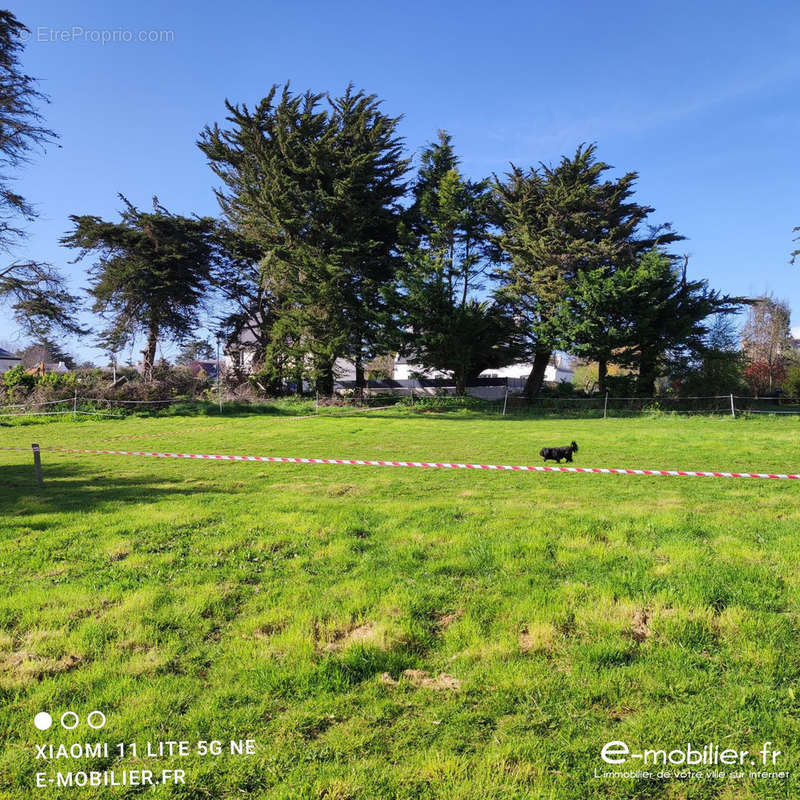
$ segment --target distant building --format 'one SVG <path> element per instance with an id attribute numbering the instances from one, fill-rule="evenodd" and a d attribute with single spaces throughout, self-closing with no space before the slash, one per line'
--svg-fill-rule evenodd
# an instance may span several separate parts
<path id="1" fill-rule="evenodd" d="M 13 367 L 21 364 L 21 358 L 1 348 L 0 349 L 0 375 Z"/>
<path id="2" fill-rule="evenodd" d="M 407 380 L 419 375 L 430 379 L 451 377 L 448 373 L 433 369 L 426 370 L 421 365 L 399 355 L 395 360 L 392 378 L 396 380 Z M 556 384 L 566 381 L 571 382 L 574 376 L 574 367 L 568 355 L 560 353 L 555 353 L 545 371 L 544 382 Z M 499 368 L 487 369 L 480 373 L 480 378 L 509 378 L 516 382 L 526 380 L 532 371 L 533 365 L 529 362 L 523 362 Z"/>
<path id="3" fill-rule="evenodd" d="M 391 377 L 395 380 L 408 380 L 418 376 L 434 379 L 451 377 L 449 373 L 434 369 L 426 369 L 420 364 L 403 356 L 398 355 L 394 361 L 393 373 Z"/>
<path id="4" fill-rule="evenodd" d="M 386 358 L 386 366 L 381 371 L 386 373 L 386 379 L 393 381 L 412 381 L 418 378 L 425 380 L 450 380 L 453 375 L 444 371 L 433 369 L 426 369 L 411 356 L 394 355 Z M 236 369 L 246 374 L 252 374 L 256 367 L 256 338 L 249 329 L 245 328 L 232 340 L 228 342 L 224 350 L 226 367 Z M 521 391 L 532 370 L 532 363 L 527 362 L 510 365 L 502 368 L 485 370 L 480 373 L 479 379 L 490 379 L 499 378 L 506 379 L 510 391 Z M 544 378 L 545 383 L 556 385 L 563 382 L 572 382 L 575 372 L 572 361 L 568 355 L 558 352 L 553 354 L 550 362 L 546 368 Z M 340 358 L 334 362 L 334 380 L 340 386 L 355 383 L 356 374 L 355 365 L 350 359 Z M 365 376 L 370 370 L 370 364 L 364 364 Z M 215 375 L 206 369 L 211 378 Z"/>
<path id="5" fill-rule="evenodd" d="M 209 378 L 214 379 L 217 378 L 218 364 L 216 360 L 193 360 L 186 365 L 194 377 L 198 377 L 201 371 Z"/>
<path id="6" fill-rule="evenodd" d="M 545 370 L 544 383 L 558 384 L 564 382 L 570 382 L 574 379 L 575 370 L 571 358 L 563 353 L 555 352 Z M 526 380 L 530 374 L 533 367 L 532 363 L 525 362 L 514 364 L 502 368 L 486 370 L 480 373 L 481 377 L 504 377 L 517 380 Z"/>
<path id="7" fill-rule="evenodd" d="M 59 362 L 47 362 L 41 361 L 25 371 L 30 375 L 43 376 L 48 373 L 67 374 L 69 370 L 63 361 Z"/>

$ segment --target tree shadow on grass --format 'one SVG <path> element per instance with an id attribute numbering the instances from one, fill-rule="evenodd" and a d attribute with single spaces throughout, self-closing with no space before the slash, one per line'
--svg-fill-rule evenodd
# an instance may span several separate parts
<path id="1" fill-rule="evenodd" d="M 202 494 L 230 495 L 245 490 L 227 485 L 208 485 L 198 480 L 199 485 L 193 485 L 184 474 L 176 474 L 173 479 L 149 474 L 118 474 L 112 468 L 99 473 L 94 465 L 63 463 L 43 464 L 44 485 L 40 487 L 36 480 L 33 464 L 13 465 L 0 465 L 0 516 L 67 512 L 96 510 L 108 506 L 148 504 L 167 498 L 179 498 Z"/>

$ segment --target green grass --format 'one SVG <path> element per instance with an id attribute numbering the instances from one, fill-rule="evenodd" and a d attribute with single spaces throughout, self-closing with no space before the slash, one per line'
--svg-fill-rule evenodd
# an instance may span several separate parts
<path id="1" fill-rule="evenodd" d="M 604 742 L 624 739 L 633 750 L 708 743 L 755 751 L 767 740 L 784 752 L 778 767 L 795 771 L 800 709 L 800 487 L 795 482 L 236 463 L 43 453 L 45 489 L 35 485 L 30 451 L 0 451 L 0 797 L 134 797 L 140 789 L 35 789 L 34 773 L 73 769 L 186 769 L 186 786 L 144 791 L 152 798 L 480 798 L 780 798 L 800 795 L 800 781 L 597 779 Z M 470 411 L 445 414 L 392 411 L 301 419 L 244 414 L 232 419 L 164 417 L 0 427 L 0 447 L 65 446 L 239 454 L 536 464 L 541 446 L 579 441 L 578 466 L 798 472 L 798 420 L 661 417 L 599 420 L 488 418 Z M 254 756 L 36 761 L 33 743 L 256 739 Z M 35 712 L 102 709 L 109 719 L 105 731 L 37 731 L 31 723 Z"/>

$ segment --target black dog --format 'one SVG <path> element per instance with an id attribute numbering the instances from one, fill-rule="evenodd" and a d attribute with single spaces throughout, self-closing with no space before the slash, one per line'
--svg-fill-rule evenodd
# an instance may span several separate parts
<path id="1" fill-rule="evenodd" d="M 561 458 L 565 459 L 568 463 L 572 463 L 572 453 L 578 451 L 578 444 L 573 440 L 569 446 L 561 447 L 545 447 L 541 449 L 540 454 L 544 461 L 553 460 L 560 464 Z"/>

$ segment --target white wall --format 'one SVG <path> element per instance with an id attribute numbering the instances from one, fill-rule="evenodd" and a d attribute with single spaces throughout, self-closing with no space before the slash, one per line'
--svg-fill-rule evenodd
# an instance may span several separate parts
<path id="1" fill-rule="evenodd" d="M 10 359 L 0 358 L 0 375 L 15 366 L 21 364 L 21 360 L 17 359 Z"/>
<path id="2" fill-rule="evenodd" d="M 548 364 L 545 371 L 544 378 L 545 382 L 559 383 L 563 381 L 571 381 L 574 375 L 574 369 L 568 356 L 559 353 L 555 355 L 555 364 Z M 527 379 L 532 369 L 532 363 L 519 363 L 496 369 L 489 369 L 482 372 L 480 377 L 503 377 L 521 379 Z"/>

